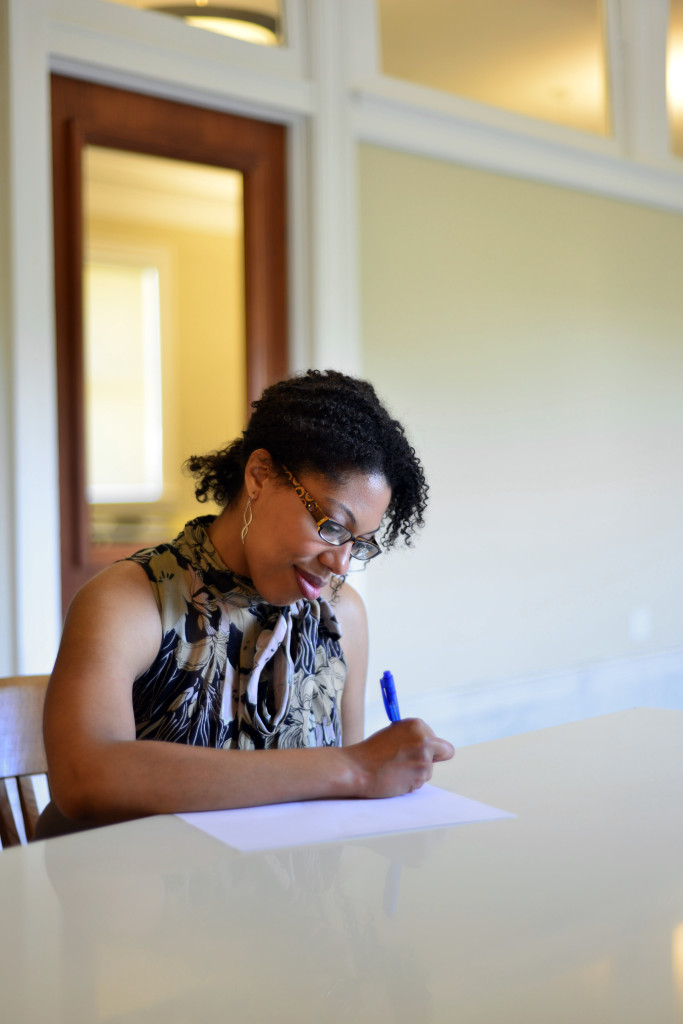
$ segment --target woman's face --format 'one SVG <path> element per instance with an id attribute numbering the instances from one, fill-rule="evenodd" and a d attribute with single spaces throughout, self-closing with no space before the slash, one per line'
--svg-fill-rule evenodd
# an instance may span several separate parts
<path id="1" fill-rule="evenodd" d="M 318 535 L 315 521 L 289 482 L 271 472 L 259 480 L 256 496 L 251 505 L 253 517 L 245 539 L 243 551 L 249 575 L 260 594 L 271 604 L 288 605 L 302 598 L 315 600 L 334 575 L 343 575 L 348 571 L 352 542 L 337 547 L 329 544 Z M 302 472 L 297 478 L 328 516 L 348 529 L 355 536 L 370 539 L 377 533 L 391 498 L 391 490 L 383 474 L 371 474 L 358 471 L 349 474 L 339 483 L 318 472 Z"/>

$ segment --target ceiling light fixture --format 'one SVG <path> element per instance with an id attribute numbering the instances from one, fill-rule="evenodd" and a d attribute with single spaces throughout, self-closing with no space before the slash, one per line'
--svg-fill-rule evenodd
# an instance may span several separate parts
<path id="1" fill-rule="evenodd" d="M 279 19 L 271 15 L 251 10 L 210 3 L 206 0 L 196 0 L 195 4 L 168 4 L 159 6 L 155 5 L 147 8 L 152 11 L 169 14 L 181 18 L 189 25 L 256 44 L 274 46 L 279 45 Z"/>

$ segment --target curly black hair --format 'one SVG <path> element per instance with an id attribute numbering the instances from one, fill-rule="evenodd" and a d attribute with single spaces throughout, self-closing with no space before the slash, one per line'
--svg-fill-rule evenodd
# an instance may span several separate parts
<path id="1" fill-rule="evenodd" d="M 252 452 L 262 448 L 267 450 L 279 468 L 284 464 L 296 475 L 306 471 L 316 471 L 336 480 L 353 471 L 382 474 L 391 488 L 392 495 L 383 531 L 382 541 L 385 547 L 391 547 L 400 539 L 408 546 L 416 529 L 423 526 L 428 490 L 422 466 L 401 425 L 382 405 L 370 383 L 333 370 L 310 370 L 269 386 L 252 406 L 253 410 L 249 423 L 242 436 L 223 449 L 201 456 L 192 456 L 184 463 L 187 470 L 196 477 L 195 494 L 200 503 L 212 499 L 220 506 L 227 506 L 237 497 L 243 487 L 245 466 Z"/>

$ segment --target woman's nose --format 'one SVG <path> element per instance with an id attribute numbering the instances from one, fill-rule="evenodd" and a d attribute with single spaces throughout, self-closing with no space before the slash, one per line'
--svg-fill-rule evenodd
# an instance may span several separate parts
<path id="1" fill-rule="evenodd" d="M 337 575 L 345 575 L 348 571 L 351 554 L 351 542 L 346 543 L 338 546 L 329 546 L 324 550 L 319 557 L 319 561 L 330 569 Z"/>

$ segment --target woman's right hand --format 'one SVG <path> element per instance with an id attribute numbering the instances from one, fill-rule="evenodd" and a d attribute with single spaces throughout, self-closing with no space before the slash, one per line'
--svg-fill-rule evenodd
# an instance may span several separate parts
<path id="1" fill-rule="evenodd" d="M 369 798 L 392 797 L 416 790 L 431 778 L 435 762 L 448 760 L 454 756 L 454 748 L 447 740 L 438 738 L 424 720 L 412 718 L 394 723 L 359 743 L 345 748 L 345 752 L 352 758 L 355 766 L 361 773 L 358 796 Z"/>

